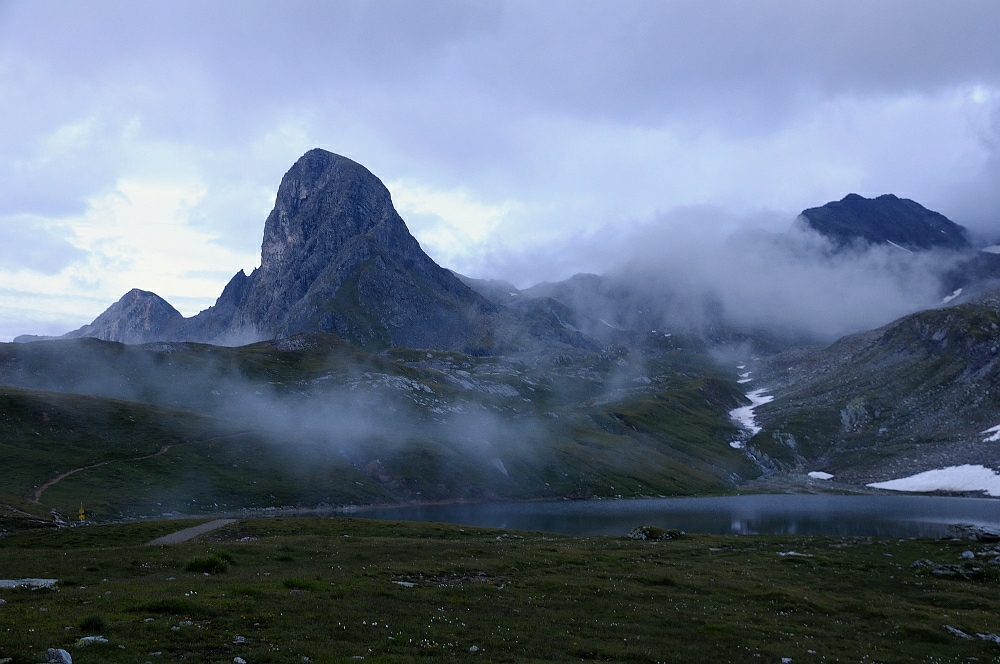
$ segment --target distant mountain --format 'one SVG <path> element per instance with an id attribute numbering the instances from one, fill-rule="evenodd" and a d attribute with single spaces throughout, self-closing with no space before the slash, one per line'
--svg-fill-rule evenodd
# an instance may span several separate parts
<path id="1" fill-rule="evenodd" d="M 62 336 L 62 338 L 72 338 L 89 337 L 130 344 L 164 340 L 174 336 L 185 320 L 181 313 L 163 299 L 154 293 L 137 289 L 132 289 L 91 323 Z M 18 343 L 56 338 L 30 335 L 22 335 L 13 340 Z"/>
<path id="2" fill-rule="evenodd" d="M 394 208 L 389 191 L 377 177 L 355 161 L 317 148 L 304 154 L 281 179 L 274 208 L 265 223 L 260 266 L 248 276 L 242 270 L 231 279 L 214 305 L 187 320 L 156 294 L 134 290 L 86 326 L 63 337 L 93 337 L 127 343 L 159 341 L 191 341 L 222 345 L 239 345 L 302 333 L 331 332 L 368 349 L 400 347 L 460 350 L 477 355 L 548 345 L 594 348 L 594 343 L 549 310 L 520 311 L 501 306 L 474 291 L 452 272 L 437 265 L 422 249 Z M 22 336 L 17 341 L 34 341 L 43 337 Z"/>
<path id="3" fill-rule="evenodd" d="M 827 237 L 840 249 L 860 242 L 874 244 L 890 244 L 913 251 L 940 248 L 952 249 L 961 251 L 971 249 L 965 229 L 941 214 L 928 209 L 912 200 L 899 198 L 889 193 L 870 199 L 851 193 L 841 200 L 828 203 L 820 207 L 807 209 L 801 213 L 800 218 L 805 225 Z"/>

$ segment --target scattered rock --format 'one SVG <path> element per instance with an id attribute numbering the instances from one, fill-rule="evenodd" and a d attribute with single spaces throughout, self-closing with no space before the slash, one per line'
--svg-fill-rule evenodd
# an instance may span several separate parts
<path id="1" fill-rule="evenodd" d="M 958 524 L 949 526 L 949 532 L 948 537 L 953 538 L 970 540 L 982 542 L 1000 542 L 1000 532 L 984 527 L 966 524 Z"/>
<path id="2" fill-rule="evenodd" d="M 474 653 L 479 651 L 479 647 L 475 645 L 474 645 L 469 648 L 469 652 L 473 652 Z"/>
<path id="3" fill-rule="evenodd" d="M 72 664 L 73 661 L 70 653 L 63 649 L 49 648 L 46 652 L 46 661 L 51 664 Z"/>
<path id="4" fill-rule="evenodd" d="M 58 583 L 58 579 L 24 578 L 26 579 L 12 580 L 0 579 L 0 588 L 8 588 L 12 589 L 21 588 L 52 588 Z"/>
<path id="5" fill-rule="evenodd" d="M 973 638 L 971 636 L 958 629 L 954 627 L 946 624 L 943 628 L 953 635 L 960 638 L 970 640 Z"/>
<path id="6" fill-rule="evenodd" d="M 995 643 L 1000 644 L 1000 638 L 997 634 L 991 633 L 987 634 L 981 633 L 976 633 L 976 636 L 983 640 L 990 641 Z"/>
<path id="7" fill-rule="evenodd" d="M 402 581 L 392 581 L 392 583 L 408 588 L 413 588 L 416 584 L 412 582 Z"/>
<path id="8" fill-rule="evenodd" d="M 108 643 L 108 641 L 105 637 L 101 636 L 87 636 L 79 639 L 76 644 L 78 646 L 85 646 L 97 643 Z"/>
<path id="9" fill-rule="evenodd" d="M 666 540 L 675 539 L 685 535 L 684 531 L 673 529 L 664 529 L 652 526 L 644 525 L 635 527 L 628 533 L 627 537 L 636 540 Z"/>
<path id="10" fill-rule="evenodd" d="M 920 559 L 911 564 L 911 567 L 921 570 L 926 570 L 933 574 L 940 576 L 958 577 L 966 580 L 981 579 L 985 577 L 985 569 L 967 564 L 940 564 L 928 559 Z"/>
<path id="11" fill-rule="evenodd" d="M 244 644 L 248 641 L 245 637 L 237 635 L 232 643 L 237 644 Z"/>
<path id="12" fill-rule="evenodd" d="M 246 664 L 246 660 L 238 656 L 233 659 L 233 663 L 236 664 Z"/>
<path id="13" fill-rule="evenodd" d="M 970 550 L 966 550 L 968 551 L 964 551 L 961 555 L 961 558 L 966 560 L 975 559 L 975 553 Z"/>

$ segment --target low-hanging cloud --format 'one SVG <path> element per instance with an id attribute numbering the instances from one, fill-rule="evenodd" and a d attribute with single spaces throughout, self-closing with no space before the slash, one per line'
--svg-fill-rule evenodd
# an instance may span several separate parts
<path id="1" fill-rule="evenodd" d="M 942 277 L 964 258 L 952 251 L 912 252 L 889 245 L 859 245 L 838 251 L 826 238 L 798 221 L 766 213 L 753 218 L 738 217 L 710 207 L 678 209 L 645 224 L 605 229 L 547 249 L 567 263 L 588 265 L 606 277 L 599 293 L 570 289 L 562 294 L 590 317 L 629 327 L 645 326 L 665 330 L 701 331 L 722 325 L 749 331 L 762 331 L 784 336 L 828 341 L 843 335 L 878 327 L 906 314 L 942 303 Z M 509 275 L 543 262 L 542 255 L 530 252 L 497 258 L 497 267 Z"/>

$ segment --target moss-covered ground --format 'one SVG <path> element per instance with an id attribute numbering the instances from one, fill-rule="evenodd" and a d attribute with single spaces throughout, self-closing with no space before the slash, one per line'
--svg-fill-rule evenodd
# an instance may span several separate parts
<path id="1" fill-rule="evenodd" d="M 999 661 L 1000 644 L 975 636 L 1000 633 L 1000 572 L 981 556 L 971 562 L 960 559 L 963 551 L 981 552 L 994 546 L 963 541 L 897 540 L 787 536 L 689 536 L 657 542 L 611 537 L 580 538 L 434 524 L 339 518 L 245 519 L 190 543 L 165 547 L 142 546 L 145 541 L 192 523 L 162 521 L 24 532 L 0 538 L 0 568 L 6 578 L 39 577 L 61 579 L 56 590 L 0 590 L 0 657 L 19 662 L 41 661 L 47 647 L 65 647 L 77 662 L 249 662 L 424 661 L 429 658 L 492 661 L 779 662 L 942 662 Z M 911 564 L 922 559 L 983 569 L 967 578 L 938 576 Z M 104 636 L 107 644 L 75 645 L 85 636 Z"/>

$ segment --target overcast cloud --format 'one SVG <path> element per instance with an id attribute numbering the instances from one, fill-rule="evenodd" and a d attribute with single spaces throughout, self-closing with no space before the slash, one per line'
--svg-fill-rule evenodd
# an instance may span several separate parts
<path id="1" fill-rule="evenodd" d="M 519 285 L 614 268 L 636 258 L 636 244 L 610 239 L 696 237 L 704 248 L 746 228 L 785 232 L 799 211 L 854 192 L 869 196 L 889 192 L 916 200 L 987 237 L 1000 236 L 1000 4 L 993 2 L 659 2 L 0 2 L 0 339 L 24 332 L 62 332 L 89 321 L 132 287 L 156 291 L 188 316 L 213 302 L 232 273 L 257 265 L 263 224 L 282 174 L 307 148 L 322 147 L 358 160 L 386 182 L 403 217 L 433 259 L 471 276 L 505 278 Z"/>

